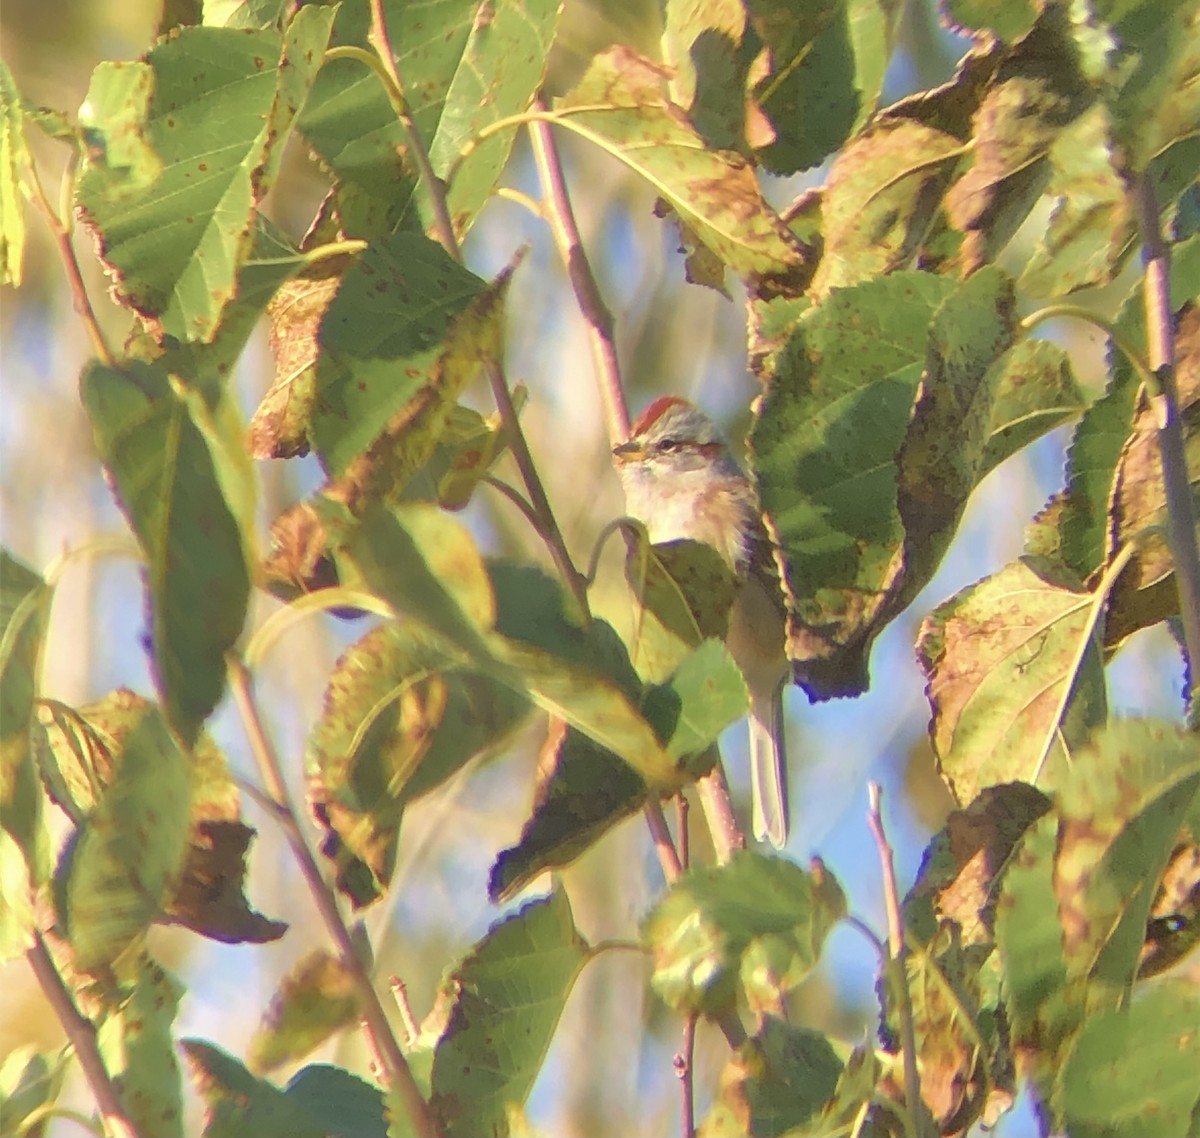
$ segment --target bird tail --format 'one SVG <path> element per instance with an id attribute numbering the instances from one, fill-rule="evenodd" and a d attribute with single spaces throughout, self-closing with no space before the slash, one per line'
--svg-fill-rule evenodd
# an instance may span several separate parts
<path id="1" fill-rule="evenodd" d="M 760 701 L 752 700 L 749 719 L 750 734 L 749 741 L 753 804 L 752 814 L 753 830 L 757 840 L 769 840 L 775 848 L 784 848 L 788 839 L 790 824 L 788 798 L 788 773 L 784 734 L 783 694 L 784 686 L 782 682 L 774 687 L 766 707 Z"/>

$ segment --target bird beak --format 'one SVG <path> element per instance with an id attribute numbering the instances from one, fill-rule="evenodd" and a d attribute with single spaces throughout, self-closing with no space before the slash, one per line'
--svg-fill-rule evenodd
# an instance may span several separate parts
<path id="1" fill-rule="evenodd" d="M 612 453 L 617 464 L 622 464 L 642 457 L 644 453 L 643 446 L 635 439 L 629 439 L 613 448 Z"/>

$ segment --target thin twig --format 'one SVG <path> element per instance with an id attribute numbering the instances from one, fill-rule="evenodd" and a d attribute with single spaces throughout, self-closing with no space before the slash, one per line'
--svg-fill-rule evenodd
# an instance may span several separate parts
<path id="1" fill-rule="evenodd" d="M 892 974 L 892 986 L 898 1005 L 906 1099 L 915 1138 L 926 1138 L 917 1057 L 914 1018 L 907 978 L 906 961 L 907 954 L 892 849 L 887 839 L 881 813 L 881 786 L 871 781 L 868 785 L 869 806 L 867 820 L 877 848 L 883 880 L 888 929 L 889 960 L 886 970 Z"/>
<path id="2" fill-rule="evenodd" d="M 434 231 L 436 238 L 456 261 L 462 262 L 461 250 L 448 209 L 445 184 L 433 169 L 427 148 L 410 110 L 387 30 L 382 0 L 371 0 L 371 25 L 368 38 L 377 53 L 390 81 L 389 92 L 396 112 L 408 135 L 411 153 L 421 180 L 427 188 L 434 215 Z"/>
<path id="3" fill-rule="evenodd" d="M 323 921 L 361 1001 L 363 1018 L 383 1067 L 387 1083 L 398 1093 L 408 1115 L 408 1120 L 418 1138 L 439 1138 L 439 1131 L 397 1041 L 380 998 L 355 948 L 334 896 L 305 840 L 284 779 L 277 755 L 261 720 L 253 694 L 250 675 L 241 659 L 231 655 L 228 660 L 230 686 L 243 721 L 260 774 L 268 794 L 274 801 L 283 831 Z"/>
<path id="4" fill-rule="evenodd" d="M 656 797 L 652 796 L 644 804 L 644 812 L 654 845 L 668 883 L 674 882 L 681 874 L 684 864 L 672 840 L 661 805 Z"/>
<path id="5" fill-rule="evenodd" d="M 707 824 L 711 834 L 717 859 L 720 864 L 727 863 L 736 851 L 746 848 L 746 840 L 732 806 L 732 799 L 723 766 L 718 758 L 711 771 L 697 781 L 697 791 Z"/>
<path id="6" fill-rule="evenodd" d="M 1168 538 L 1173 558 L 1184 638 L 1189 660 L 1190 704 L 1197 689 L 1200 662 L 1200 562 L 1175 375 L 1175 331 L 1170 295 L 1170 246 L 1162 236 L 1154 192 L 1149 178 L 1144 173 L 1137 178 L 1134 190 L 1145 268 L 1143 284 L 1149 364 L 1156 377 L 1158 389 L 1151 397 L 1156 417 L 1168 521 Z"/>
<path id="7" fill-rule="evenodd" d="M 500 413 L 511 451 L 521 474 L 529 499 L 538 519 L 538 531 L 546 543 L 561 577 L 575 599 L 585 620 L 590 620 L 590 607 L 587 596 L 587 582 L 574 566 L 535 465 L 514 406 L 503 370 L 496 360 L 489 358 L 483 362 L 497 407 Z"/>
<path id="8" fill-rule="evenodd" d="M 687 869 L 690 864 L 690 845 L 689 824 L 690 804 L 685 794 L 682 790 L 675 797 L 677 813 L 678 841 L 678 857 L 683 869 Z"/>
<path id="9" fill-rule="evenodd" d="M 397 1008 L 400 1014 L 410 1047 L 415 1044 L 420 1034 L 420 1029 L 412 1010 L 408 997 L 406 985 L 398 976 L 392 974 L 389 978 L 389 987 L 391 991 Z"/>
<path id="10" fill-rule="evenodd" d="M 695 1138 L 694 1081 L 694 1050 L 697 1015 L 691 1011 L 684 1018 L 681 1047 L 675 1058 L 674 1067 L 681 1084 L 681 1128 L 682 1138 Z"/>
<path id="11" fill-rule="evenodd" d="M 630 420 L 625 400 L 614 334 L 613 318 L 601 295 L 581 240 L 566 186 L 562 167 L 550 123 L 544 120 L 536 120 L 529 124 L 534 157 L 546 195 L 544 212 L 572 285 L 581 312 L 587 324 L 596 374 L 605 408 L 610 441 L 614 445 L 625 440 L 629 434 Z M 533 108 L 540 111 L 546 108 L 536 101 Z"/>
<path id="12" fill-rule="evenodd" d="M 106 340 L 89 297 L 72 240 L 72 234 L 67 221 L 57 213 L 46 196 L 32 159 L 29 164 L 30 177 L 26 189 L 34 204 L 44 216 L 49 226 L 65 269 L 76 310 L 82 318 L 97 357 L 107 366 L 114 366 L 115 357 Z M 73 164 L 64 176 L 64 183 L 69 185 Z M 77 155 L 72 155 L 72 164 L 77 160 Z"/>
<path id="13" fill-rule="evenodd" d="M 35 932 L 33 945 L 27 950 L 26 957 L 42 991 L 61 1024 L 79 1062 L 108 1132 L 120 1138 L 137 1138 L 139 1132 L 128 1118 L 117 1090 L 101 1058 L 94 1023 L 79 1011 L 57 968 L 40 932 Z"/>

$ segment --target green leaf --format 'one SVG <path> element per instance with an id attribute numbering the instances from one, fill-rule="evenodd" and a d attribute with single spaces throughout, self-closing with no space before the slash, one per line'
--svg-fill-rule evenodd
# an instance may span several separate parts
<path id="1" fill-rule="evenodd" d="M 750 438 L 762 505 L 784 560 L 783 584 L 789 603 L 788 654 L 795 662 L 796 678 L 813 699 L 859 694 L 868 687 L 867 659 L 872 641 L 930 579 L 948 545 L 968 497 L 985 470 L 1000 359 L 1014 342 L 1012 285 L 998 270 L 988 269 L 957 285 L 929 274 L 908 272 L 836 291 L 822 305 L 802 311 L 783 346 L 774 348 L 760 369 L 769 388 Z"/>
<path id="2" fill-rule="evenodd" d="M 1067 1048 L 1084 1015 L 1078 993 L 1068 986 L 1068 973 L 1053 881 L 1058 818 L 1050 812 L 1030 826 L 1003 881 L 997 906 L 995 931 L 1006 994 L 1005 1001 L 1018 1077 L 1029 1079 L 1043 1101 L 1049 1098 Z"/>
<path id="3" fill-rule="evenodd" d="M 684 773 L 638 708 L 642 687 L 615 632 L 601 620 L 583 628 L 562 588 L 536 569 L 494 564 L 486 569 L 467 531 L 426 503 L 408 503 L 389 512 L 376 505 L 357 521 L 337 517 L 332 506 L 326 506 L 330 542 L 342 585 L 362 588 L 386 600 L 436 638 L 447 657 L 530 699 L 541 708 L 563 718 L 629 763 L 655 788 L 675 790 L 684 782 Z"/>
<path id="4" fill-rule="evenodd" d="M 531 815 L 525 823 L 516 845 L 500 852 L 492 866 L 488 886 L 489 897 L 495 904 L 510 899 L 545 870 L 564 868 L 591 847 L 611 828 L 642 808 L 650 788 L 634 768 L 578 730 L 564 727 L 559 738 L 546 747 L 555 755 L 554 768 L 540 785 Z"/>
<path id="5" fill-rule="evenodd" d="M 1200 47 L 1197 43 L 1197 11 L 1193 0 L 1166 0 L 1160 3 L 1100 4 L 1098 14 L 1112 21 L 1117 45 L 1110 59 L 1109 87 L 1106 93 L 1112 112 L 1115 133 L 1132 171 L 1145 170 L 1174 144 L 1194 136 L 1200 128 L 1200 95 L 1193 81 L 1200 63 Z"/>
<path id="6" fill-rule="evenodd" d="M 690 870 L 680 877 L 647 917 L 641 937 L 655 958 L 651 984 L 668 1005 L 678 1010 L 713 1014 L 733 1009 L 740 985 L 753 1009 L 771 1010 L 815 968 L 825 937 L 846 912 L 846 901 L 838 883 L 822 866 L 806 871 L 786 860 L 742 850 L 723 866 Z"/>
<path id="7" fill-rule="evenodd" d="M 528 713 L 530 702 L 510 688 L 458 664 L 419 629 L 403 623 L 380 626 L 358 641 L 337 661 L 326 693 L 324 711 L 309 739 L 306 766 L 314 780 L 314 798 L 321 803 L 324 821 L 337 839 L 328 852 L 347 853 L 368 868 L 377 889 L 386 888 L 392 877 L 401 820 L 407 804 L 439 786 L 476 755 L 500 747 Z M 347 865 L 339 868 L 339 884 L 346 885 Z"/>
<path id="8" fill-rule="evenodd" d="M 1048 186 L 1051 173 L 1050 148 L 1063 130 L 1088 108 L 1094 97 L 1092 87 L 1084 75 L 1065 10 L 1057 4 L 1046 7 L 1031 30 L 1007 51 L 976 115 L 972 150 L 975 162 L 948 193 L 946 204 L 951 224 L 965 235 L 961 259 L 963 272 L 971 272 L 992 261 L 1017 230 Z"/>
<path id="9" fill-rule="evenodd" d="M 489 894 L 493 900 L 507 898 L 547 868 L 563 868 L 593 845 L 604 833 L 644 805 L 650 790 L 644 778 L 627 762 L 574 729 L 568 729 L 547 747 L 557 760 L 550 775 L 540 785 L 532 816 L 526 823 L 517 845 L 499 854 L 489 877 Z M 709 640 L 688 655 L 665 683 L 647 688 L 641 709 L 659 738 L 668 739 L 667 754 L 686 763 L 693 775 L 711 768 L 714 742 L 725 727 L 746 713 L 745 686 L 739 671 L 721 642 Z"/>
<path id="10" fill-rule="evenodd" d="M 496 633 L 488 642 L 496 665 L 495 678 L 519 687 L 541 708 L 561 718 L 631 765 L 653 789 L 675 791 L 687 780 L 681 765 L 640 707 L 644 692 L 623 645 L 609 624 L 597 619 L 582 628 L 562 587 L 536 568 L 494 563 L 489 567 L 497 596 L 498 615 Z"/>
<path id="11" fill-rule="evenodd" d="M 986 786 L 965 808 L 952 811 L 943 827 L 926 848 L 916 882 L 904 900 L 903 917 L 907 934 L 923 945 L 933 942 L 940 928 L 953 927 L 953 939 L 966 947 L 991 946 L 999 885 L 1020 840 L 1032 824 L 1052 807 L 1049 797 L 1023 781 Z"/>
<path id="12" fill-rule="evenodd" d="M 101 64 L 92 88 L 104 144 L 91 151 L 76 192 L 82 215 L 96 235 L 103 258 L 118 282 L 118 293 L 160 336 L 207 341 L 216 333 L 222 311 L 236 293 L 236 274 L 251 249 L 255 207 L 273 183 L 284 144 L 319 68 L 334 10 L 311 4 L 296 13 L 282 42 L 275 33 L 204 27 L 185 27 L 150 51 L 145 64 Z M 151 151 L 161 163 L 161 174 L 153 176 Z M 136 93 L 137 101 L 127 101 L 123 92 Z"/>
<path id="13" fill-rule="evenodd" d="M 930 344 L 909 427 L 897 457 L 898 477 L 897 506 L 905 531 L 903 584 L 894 603 L 905 607 L 934 575 L 969 497 L 982 475 L 995 395 L 992 385 L 998 377 L 993 365 L 1012 347 L 1015 339 L 1015 295 L 1011 281 L 993 266 L 974 274 L 938 307 L 930 327 Z"/>
<path id="14" fill-rule="evenodd" d="M 380 1092 L 344 1070 L 323 1065 L 305 1067 L 290 1082 L 285 1092 L 267 1081 L 255 1078 L 239 1061 L 218 1048 L 195 1038 L 180 1042 L 193 1081 L 205 1105 L 204 1138 L 262 1138 L 267 1135 L 287 1135 L 291 1138 L 384 1138 L 386 1131 Z"/>
<path id="15" fill-rule="evenodd" d="M 1019 341 L 992 366 L 998 373 L 984 381 L 995 393 L 988 429 L 989 435 L 982 462 L 981 477 L 1004 460 L 1087 409 L 1088 398 L 1078 384 L 1065 349 L 1050 341 L 1025 338 Z"/>
<path id="16" fill-rule="evenodd" d="M 1059 758 L 1048 772 L 1047 782 L 1058 792 L 1059 830 L 1054 879 L 1068 965 L 1115 991 L 1123 990 L 1137 974 L 1151 906 L 1188 811 L 1200 787 L 1200 742 L 1191 734 L 1154 721 L 1114 720 L 1098 731 L 1070 760 Z"/>
<path id="17" fill-rule="evenodd" d="M 152 65 L 142 62 L 104 62 L 98 64 L 91 77 L 88 92 L 79 114 L 79 126 L 94 179 L 101 176 L 94 172 L 101 169 L 106 180 L 106 190 L 116 200 L 132 200 L 155 182 L 163 173 L 163 164 L 149 135 L 148 120 L 156 86 L 156 72 Z"/>
<path id="18" fill-rule="evenodd" d="M 525 906 L 516 914 L 493 926 L 484 940 L 444 978 L 439 1001 L 448 1005 L 448 1018 L 435 1047 L 430 1105 L 448 1138 L 509 1134 L 509 1104 L 524 1104 L 540 1070 L 566 999 L 586 958 L 588 946 L 576 929 L 567 895 L 558 890 L 548 898 Z"/>
<path id="19" fill-rule="evenodd" d="M 1047 191 L 1055 197 L 1050 223 L 1020 279 L 1023 286 L 1036 296 L 1057 297 L 1082 287 L 1107 284 L 1114 278 L 1134 245 L 1136 222 L 1119 154 L 1115 151 L 1107 108 L 1097 104 L 1062 131 L 1049 152 L 1054 171 Z"/>
<path id="20" fill-rule="evenodd" d="M 664 684 L 651 686 L 643 697 L 642 710 L 660 738 L 667 740 L 667 750 L 672 757 L 680 760 L 704 753 L 727 727 L 747 714 L 748 698 L 743 677 L 724 644 L 719 640 L 707 639 L 687 656 Z"/>
<path id="21" fill-rule="evenodd" d="M 21 171 L 28 158 L 23 125 L 23 113 L 20 96 L 7 63 L 0 61 L 0 283 L 20 287 L 25 241 L 24 204 L 21 189 Z"/>
<path id="22" fill-rule="evenodd" d="M 429 141 L 429 158 L 437 175 L 449 180 L 447 204 L 456 233 L 461 240 L 487 202 L 509 158 L 517 133 L 516 129 L 503 130 L 464 151 L 480 131 L 501 119 L 526 111 L 543 82 L 562 4 L 561 0 L 494 0 L 477 5 L 471 32 L 450 81 L 436 132 Z M 412 78 L 402 73 L 407 83 Z"/>
<path id="23" fill-rule="evenodd" d="M 102 972 L 158 917 L 163 903 L 178 882 L 186 854 L 190 798 L 189 766 L 157 708 L 148 706 L 123 742 L 111 783 L 107 786 L 59 866 L 56 888 L 60 904 L 59 918 L 74 952 L 73 964 L 80 971 Z"/>
<path id="24" fill-rule="evenodd" d="M 321 70 L 298 127 L 336 179 L 337 212 L 346 236 L 371 239 L 403 226 L 414 233 L 428 227 L 433 219 L 427 189 L 420 185 L 407 153 L 409 141 L 377 75 L 359 60 L 331 60 Z M 428 145 L 437 135 L 447 98 L 468 47 L 477 18 L 487 8 L 477 0 L 448 0 L 432 5 L 414 5 L 404 0 L 384 0 L 383 12 L 408 108 L 422 137 Z M 368 38 L 370 15 L 366 3 L 343 3 L 338 10 L 330 46 L 355 46 L 374 53 Z"/>
<path id="25" fill-rule="evenodd" d="M 918 658 L 925 675 L 932 714 L 930 738 L 941 774 L 959 803 L 971 802 L 982 788 L 999 783 L 1035 780 L 1047 752 L 1051 757 L 1073 751 L 1106 716 L 1106 690 L 1100 645 L 1104 628 L 1089 628 L 1093 597 L 1054 565 L 1028 557 L 1010 565 L 945 602 L 923 621 L 917 645 Z M 1063 708 L 1064 691 L 1072 694 Z"/>
<path id="26" fill-rule="evenodd" d="M 491 291 L 479 278 L 451 259 L 441 246 L 419 234 L 401 233 L 372 244 L 346 273 L 321 318 L 315 396 L 309 436 L 327 472 L 359 486 L 381 459 L 370 450 L 395 450 L 397 434 L 411 428 L 426 402 L 432 402 L 438 419 L 426 426 L 425 449 L 410 463 L 409 475 L 426 461 L 433 448 L 433 435 L 485 354 L 498 359 L 500 305 L 508 279 L 505 274 Z"/>
<path id="27" fill-rule="evenodd" d="M 710 149 L 667 95 L 664 69 L 620 45 L 594 58 L 589 69 L 571 93 L 555 102 L 554 121 L 598 145 L 648 182 L 676 213 L 688 231 L 739 276 L 792 278 L 802 271 L 805 257 L 797 240 L 763 198 L 752 167 L 735 152 Z"/>
<path id="28" fill-rule="evenodd" d="M 250 591 L 253 482 L 246 479 L 245 452 L 235 412 L 227 397 L 218 397 L 215 406 L 187 377 L 170 372 L 162 361 L 152 364 L 131 361 L 118 368 L 93 362 L 80 380 L 98 451 L 146 558 L 154 674 L 171 724 L 189 744 L 222 695 L 225 681 L 225 655 L 241 633 Z"/>
<path id="29" fill-rule="evenodd" d="M 873 0 L 829 0 L 798 6 L 782 0 L 738 0 L 700 5 L 674 0 L 666 5 L 662 58 L 672 68 L 671 99 L 687 112 L 700 134 L 715 148 L 747 152 L 753 148 L 765 168 L 776 174 L 789 174 L 815 166 L 836 150 L 873 109 L 878 98 L 891 49 L 892 23 L 888 7 Z"/>
<path id="30" fill-rule="evenodd" d="M 1017 39 L 1027 34 L 1036 20 L 1040 7 L 1034 0 L 943 0 L 942 8 L 946 18 L 959 33 L 990 31 L 1002 39 L 1009 40 Z"/>
<path id="31" fill-rule="evenodd" d="M 790 174 L 814 166 L 842 146 L 849 135 L 873 113 L 880 94 L 891 51 L 896 9 L 878 0 L 827 0 L 798 6 L 784 0 L 754 0 L 749 5 L 751 21 L 762 42 L 768 62 L 765 76 L 755 69 L 752 95 L 773 129 L 775 139 L 757 149 L 764 167 L 775 174 Z"/>
<path id="32" fill-rule="evenodd" d="M 43 822 L 43 796 L 32 751 L 30 736 L 39 679 L 40 662 L 53 591 L 39 575 L 11 555 L 6 549 L 0 548 L 0 829 L 12 838 L 25 862 L 24 881 L 19 885 L 6 874 L 5 895 L 14 899 L 23 894 L 27 899 L 47 879 L 50 858 L 49 837 Z"/>
<path id="33" fill-rule="evenodd" d="M 1122 456 L 1131 433 L 1140 383 L 1128 359 L 1113 346 L 1110 359 L 1111 376 L 1106 394 L 1092 405 L 1080 421 L 1068 455 L 1067 496 L 1060 525 L 1065 562 L 1083 577 L 1099 570 L 1110 555 L 1108 511 Z M 1200 239 L 1192 238 L 1173 249 L 1171 281 L 1172 308 L 1177 308 L 1200 292 Z M 1114 324 L 1123 338 L 1136 346 L 1144 342 L 1145 312 L 1141 283 L 1131 289 Z"/>
<path id="34" fill-rule="evenodd" d="M 224 754 L 205 733 L 201 733 L 188 759 L 191 784 L 191 810 L 184 867 L 176 887 L 164 901 L 160 921 L 181 924 L 202 935 L 228 943 L 261 942 L 279 939 L 287 927 L 252 910 L 243 892 L 246 874 L 246 855 L 255 832 L 240 821 L 240 796 Z M 51 799 L 79 826 L 113 780 L 115 767 L 128 736 L 152 707 L 149 701 L 123 688 L 77 710 L 55 701 L 44 701 L 40 711 L 41 728 L 35 737 L 39 770 Z"/>
<path id="35" fill-rule="evenodd" d="M 323 1124 L 326 1138 L 384 1138 L 388 1132 L 382 1095 L 379 1089 L 345 1070 L 326 1064 L 311 1064 L 300 1071 L 287 1083 L 286 1097 L 302 1109 L 306 1118 Z"/>
<path id="36" fill-rule="evenodd" d="M 835 292 L 822 305 L 802 310 L 786 333 L 776 325 L 769 340 L 774 346 L 759 372 L 770 384 L 749 443 L 762 504 L 775 538 L 784 551 L 783 583 L 792 609 L 791 654 L 808 662 L 801 680 L 810 692 L 836 686 L 811 675 L 823 658 L 850 657 L 837 683 L 847 691 L 866 690 L 865 637 L 882 602 L 863 610 L 897 572 L 894 564 L 904 535 L 898 513 L 895 456 L 905 438 L 929 341 L 928 328 L 935 312 L 955 287 L 951 281 L 931 274 L 904 272 Z"/>
<path id="37" fill-rule="evenodd" d="M 720 1096 L 702 1125 L 703 1134 L 712 1138 L 743 1138 L 748 1135 L 777 1135 L 792 1132 L 815 1121 L 833 1095 L 844 1067 L 826 1036 L 810 1028 L 793 1026 L 775 1017 L 768 1017 L 759 1032 L 736 1051 L 727 1063 L 720 1079 Z"/>
<path id="38" fill-rule="evenodd" d="M 54 1105 L 61 1091 L 67 1069 L 67 1056 L 62 1053 L 51 1062 L 30 1044 L 15 1046 L 0 1064 L 0 1116 L 13 1133 L 19 1133 L 27 1138 L 43 1138 L 49 1118 L 25 1128 L 22 1124 L 35 1112 Z"/>
<path id="39" fill-rule="evenodd" d="M 0 964 L 24 954 L 31 947 L 33 931 L 38 927 L 34 894 L 30 887 L 29 873 L 22 849 L 6 830 L 0 828 Z"/>
<path id="40" fill-rule="evenodd" d="M 486 566 L 468 530 L 427 503 L 408 503 L 390 510 L 374 503 L 357 519 L 338 512 L 332 503 L 320 503 L 327 526 L 329 545 L 336 559 L 341 584 L 350 588 L 362 588 L 388 602 L 400 613 L 442 639 L 447 648 L 454 647 L 472 657 L 487 660 L 488 652 L 482 633 L 495 624 L 496 600 Z"/>
<path id="41" fill-rule="evenodd" d="M 139 1133 L 160 1135 L 164 1138 L 175 1138 L 184 1134 L 181 1075 L 175 1053 L 172 1029 L 178 1005 L 185 988 L 150 957 L 143 955 L 136 961 L 132 978 L 121 985 L 114 1004 L 99 1030 L 99 1045 L 104 1064 L 116 1084 L 129 1119 Z"/>
<path id="42" fill-rule="evenodd" d="M 350 974 L 340 960 L 324 950 L 314 950 L 297 962 L 283 980 L 248 1048 L 247 1061 L 251 1071 L 260 1074 L 301 1058 L 339 1030 L 357 1024 L 361 1017 L 360 1002 Z"/>
<path id="43" fill-rule="evenodd" d="M 1056 1104 L 1060 1107 L 1065 1131 L 1080 1138 L 1164 1138 L 1195 1133 L 1200 1091 L 1195 1075 L 1200 1063 L 1200 1001 L 1193 985 L 1183 979 L 1154 986 L 1136 996 L 1126 1008 L 1103 1011 L 1088 1018 L 1063 1070 L 1061 1095 Z"/>
<path id="44" fill-rule="evenodd" d="M 885 115 L 857 136 L 836 156 L 822 192 L 824 252 L 811 287 L 811 294 L 820 299 L 836 288 L 870 280 L 910 264 L 924 240 L 964 151 L 960 139 L 940 128 L 900 114 Z"/>

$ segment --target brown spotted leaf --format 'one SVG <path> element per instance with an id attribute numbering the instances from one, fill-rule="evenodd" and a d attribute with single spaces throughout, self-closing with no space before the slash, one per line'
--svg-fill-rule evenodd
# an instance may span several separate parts
<path id="1" fill-rule="evenodd" d="M 667 70 L 626 47 L 617 46 L 597 56 L 575 89 L 554 103 L 555 122 L 602 147 L 651 184 L 697 238 L 740 277 L 790 278 L 804 267 L 804 252 L 796 239 L 764 199 L 751 164 L 734 151 L 714 149 L 706 145 L 681 108 L 670 101 Z"/>

